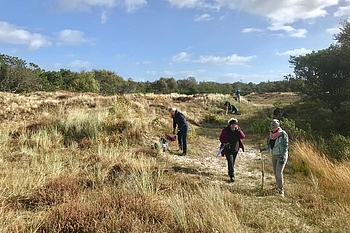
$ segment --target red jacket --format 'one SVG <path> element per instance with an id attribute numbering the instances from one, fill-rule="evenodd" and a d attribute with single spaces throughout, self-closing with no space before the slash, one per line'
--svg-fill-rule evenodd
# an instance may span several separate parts
<path id="1" fill-rule="evenodd" d="M 228 140 L 227 139 L 227 130 L 229 126 L 225 127 L 224 127 L 222 131 L 219 139 L 221 143 L 220 148 L 222 147 L 225 142 L 226 144 Z M 240 132 L 239 139 L 240 137 L 239 142 L 239 148 L 242 148 L 243 153 L 244 151 L 244 147 L 242 139 L 246 137 L 245 136 L 244 132 L 240 129 L 239 130 L 239 134 Z M 221 153 L 223 157 L 226 151 L 226 149 L 224 149 Z"/>

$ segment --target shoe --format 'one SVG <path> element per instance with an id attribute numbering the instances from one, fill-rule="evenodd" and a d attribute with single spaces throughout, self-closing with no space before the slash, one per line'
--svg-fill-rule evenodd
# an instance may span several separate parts
<path id="1" fill-rule="evenodd" d="M 279 193 L 281 197 L 284 197 L 284 190 L 279 190 Z"/>
<path id="2" fill-rule="evenodd" d="M 186 156 L 186 153 L 183 153 L 179 156 Z"/>
<path id="3" fill-rule="evenodd" d="M 235 180 L 232 176 L 230 179 L 230 182 L 234 182 Z"/>

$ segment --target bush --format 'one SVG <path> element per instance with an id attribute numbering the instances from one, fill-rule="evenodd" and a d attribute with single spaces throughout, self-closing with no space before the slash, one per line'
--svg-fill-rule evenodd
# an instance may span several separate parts
<path id="1" fill-rule="evenodd" d="M 253 122 L 253 131 L 254 133 L 267 135 L 269 131 L 270 121 L 271 123 L 271 118 L 267 116 L 264 116 Z"/>
<path id="2" fill-rule="evenodd" d="M 350 138 L 348 137 L 343 136 L 339 134 L 336 134 L 331 136 L 330 140 L 326 141 L 325 140 L 326 144 L 325 153 L 326 153 L 328 157 L 335 159 L 339 161 L 345 160 L 349 160 L 350 158 Z"/>
<path id="3" fill-rule="evenodd" d="M 297 127 L 295 121 L 291 119 L 283 118 L 284 119 L 280 121 L 281 125 L 282 128 L 287 132 L 290 139 L 296 139 L 300 140 L 301 139 L 305 139 L 307 135 L 307 132 Z"/>

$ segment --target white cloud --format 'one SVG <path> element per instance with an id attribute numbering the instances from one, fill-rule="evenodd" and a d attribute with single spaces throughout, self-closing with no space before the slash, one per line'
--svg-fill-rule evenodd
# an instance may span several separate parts
<path id="1" fill-rule="evenodd" d="M 282 56 L 286 55 L 290 56 L 303 55 L 307 54 L 312 53 L 312 50 L 304 49 L 306 48 L 302 48 L 300 49 L 288 50 L 284 52 L 281 53 L 277 52 L 277 55 Z"/>
<path id="2" fill-rule="evenodd" d="M 296 30 L 291 32 L 290 35 L 293 37 L 297 37 L 302 38 L 306 36 L 307 32 L 307 30 L 305 29 L 298 29 Z"/>
<path id="3" fill-rule="evenodd" d="M 207 21 L 215 19 L 209 15 L 211 14 L 203 14 L 201 15 L 197 15 L 194 20 L 197 21 Z"/>
<path id="4" fill-rule="evenodd" d="M 300 37 L 298 38 L 305 37 L 307 33 L 307 30 L 305 29 L 296 29 L 290 26 L 286 25 L 273 25 L 267 28 L 272 31 L 283 31 L 287 32 L 290 36 L 295 37 Z"/>
<path id="5" fill-rule="evenodd" d="M 335 28 L 330 28 L 326 29 L 326 32 L 332 35 L 338 34 L 340 31 L 339 27 L 333 27 Z"/>
<path id="6" fill-rule="evenodd" d="M 154 62 L 150 61 L 143 61 L 141 62 L 136 62 L 133 64 L 138 65 L 150 65 Z"/>
<path id="7" fill-rule="evenodd" d="M 194 8 L 205 9 L 209 9 L 220 10 L 220 5 L 219 0 L 214 1 L 198 0 L 168 0 L 169 3 L 173 6 L 180 8 Z"/>
<path id="8" fill-rule="evenodd" d="M 236 3 L 235 7 L 242 9 L 248 12 L 256 14 L 261 15 L 268 18 L 272 25 L 279 25 L 279 26 L 293 23 L 299 20 L 311 19 L 319 17 L 324 17 L 327 13 L 325 8 L 338 4 L 338 0 L 307 0 L 309 1 L 301 0 L 263 0 L 257 1 L 235 0 L 226 0 L 225 3 Z"/>
<path id="9" fill-rule="evenodd" d="M 147 5 L 147 1 L 145 0 L 125 0 L 125 4 L 127 9 L 127 12 L 132 12 L 144 6 L 145 5 Z"/>
<path id="10" fill-rule="evenodd" d="M 339 10 L 334 13 L 334 17 L 350 16 L 350 2 L 349 0 L 345 1 L 347 2 L 348 6 L 340 7 L 337 9 Z"/>
<path id="11" fill-rule="evenodd" d="M 131 12 L 136 10 L 142 7 L 147 4 L 147 0 L 57 0 L 61 8 L 65 10 L 74 10 L 87 11 L 91 9 L 91 7 L 98 7 L 110 9 L 119 6 L 125 7 L 128 12 Z"/>
<path id="12" fill-rule="evenodd" d="M 0 21 L 0 42 L 3 42 L 9 44 L 20 44 L 25 45 L 27 46 L 29 50 L 35 50 L 40 48 L 43 47 L 51 46 L 53 44 L 52 43 L 49 38 L 40 34 L 36 33 L 32 33 L 17 26 L 3 21 Z"/>
<path id="13" fill-rule="evenodd" d="M 172 57 L 172 62 L 189 62 L 190 60 L 190 55 L 185 52 L 180 52 L 180 53 Z"/>
<path id="14" fill-rule="evenodd" d="M 106 23 L 108 19 L 107 13 L 105 10 L 103 13 L 102 11 L 101 18 L 101 22 L 102 24 Z"/>
<path id="15" fill-rule="evenodd" d="M 59 45 L 78 45 L 82 43 L 92 42 L 91 41 L 93 40 L 84 38 L 84 33 L 80 31 L 76 30 L 66 29 L 57 33 L 58 46 Z"/>
<path id="16" fill-rule="evenodd" d="M 75 9 L 78 10 L 85 11 L 90 9 L 90 7 L 95 6 L 110 8 L 112 8 L 116 6 L 118 1 L 116 0 L 57 0 L 61 7 L 66 10 L 71 10 Z"/>
<path id="17" fill-rule="evenodd" d="M 75 68 L 86 68 L 91 66 L 91 63 L 88 61 L 76 60 L 68 64 L 68 67 Z"/>
<path id="18" fill-rule="evenodd" d="M 250 28 L 245 28 L 241 31 L 244 33 L 257 32 L 262 32 L 263 30 L 262 29 Z"/>
<path id="19" fill-rule="evenodd" d="M 200 58 L 194 62 L 203 63 L 209 63 L 217 65 L 242 65 L 247 62 L 251 61 L 252 59 L 256 57 L 257 56 L 246 56 L 248 57 L 238 56 L 237 54 L 233 54 L 230 56 L 223 57 L 217 56 L 200 56 Z"/>
<path id="20" fill-rule="evenodd" d="M 146 73 L 154 76 L 161 77 L 171 77 L 182 78 L 186 78 L 190 76 L 194 77 L 198 76 L 198 75 L 206 72 L 206 71 L 202 69 L 197 69 L 199 70 L 192 70 L 174 71 L 147 71 Z"/>
<path id="21" fill-rule="evenodd" d="M 326 8 L 338 4 L 339 0 L 262 0 L 210 0 L 167 0 L 172 5 L 181 8 L 203 8 L 203 6 L 212 6 L 212 8 L 220 9 L 224 7 L 235 9 L 262 16 L 268 19 L 270 25 L 269 29 L 274 31 L 277 30 L 282 30 L 289 29 L 282 27 L 294 23 L 300 20 L 312 19 L 326 16 L 327 14 Z M 305 29 L 294 29 L 295 33 L 289 33 L 290 36 L 305 37 Z M 344 7 L 341 12 L 347 12 Z"/>
<path id="22" fill-rule="evenodd" d="M 183 62 L 203 63 L 202 64 L 208 63 L 216 65 L 242 65 L 256 57 L 257 56 L 248 56 L 246 57 L 236 55 L 238 54 L 233 54 L 230 56 L 223 57 L 210 55 L 211 56 L 201 56 L 197 59 L 196 60 L 192 59 L 191 58 L 189 54 L 185 52 L 182 52 L 172 57 L 172 62 L 178 62 L 176 63 Z"/>

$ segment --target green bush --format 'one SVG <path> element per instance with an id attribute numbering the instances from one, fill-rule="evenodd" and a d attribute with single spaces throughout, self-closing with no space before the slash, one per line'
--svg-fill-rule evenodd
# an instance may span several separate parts
<path id="1" fill-rule="evenodd" d="M 253 122 L 253 131 L 254 133 L 267 135 L 269 133 L 269 129 L 270 123 L 272 119 L 270 117 L 266 116 L 263 116 L 257 120 Z"/>
<path id="2" fill-rule="evenodd" d="M 350 138 L 348 137 L 343 136 L 339 134 L 335 134 L 331 136 L 330 140 L 325 140 L 326 145 L 325 150 L 326 155 L 331 158 L 335 159 L 339 161 L 345 160 L 349 160 L 350 158 Z"/>
<path id="3" fill-rule="evenodd" d="M 290 139 L 296 139 L 300 140 L 301 139 L 305 139 L 307 135 L 307 132 L 297 127 L 295 121 L 291 119 L 283 118 L 284 119 L 280 121 L 281 125 L 282 128 L 287 132 Z"/>

